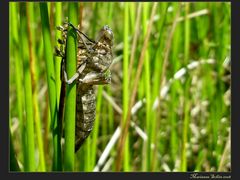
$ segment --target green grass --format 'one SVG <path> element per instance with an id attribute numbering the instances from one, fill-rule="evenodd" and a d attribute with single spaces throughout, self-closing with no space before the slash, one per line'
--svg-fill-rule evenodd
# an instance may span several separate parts
<path id="1" fill-rule="evenodd" d="M 68 85 L 66 87 L 66 101 L 64 117 L 65 129 L 65 136 L 64 157 L 64 170 L 67 171 L 74 171 L 74 159 L 75 133 L 75 116 L 76 108 L 75 110 L 76 104 L 76 83 L 72 83 L 74 84 Z M 71 27 L 68 31 L 67 45 L 66 54 L 66 67 L 67 77 L 69 78 L 73 76 L 75 74 L 76 70 L 77 47 L 77 38 L 75 30 Z M 68 12 L 69 22 L 76 24 L 76 17 L 77 13 L 75 4 L 71 3 L 70 3 L 68 8 Z"/>
<path id="2" fill-rule="evenodd" d="M 33 3 L 29 3 L 26 7 L 27 22 L 28 38 L 27 36 L 29 47 L 29 53 L 30 67 L 32 86 L 32 91 L 33 98 L 32 96 L 33 104 L 34 115 L 36 134 L 37 138 L 37 142 L 39 153 L 39 171 L 45 171 L 45 160 L 44 153 L 43 140 L 43 136 L 41 132 L 42 128 L 40 127 L 42 126 L 41 124 L 39 111 L 39 107 L 37 97 L 38 92 L 37 91 L 37 85 L 38 79 L 36 75 L 36 64 L 37 64 L 35 56 L 35 44 L 34 37 L 35 39 L 34 33 L 35 35 L 34 30 L 32 27 L 33 20 L 34 14 Z"/>
<path id="3" fill-rule="evenodd" d="M 53 168 L 51 168 L 55 171 L 58 171 L 62 169 L 61 147 L 60 142 L 61 138 L 61 134 L 60 125 L 58 121 L 58 113 L 57 98 L 57 94 L 55 76 L 53 57 L 53 52 L 51 42 L 51 40 L 49 22 L 47 4 L 45 3 L 39 3 L 41 15 L 42 28 L 43 36 L 45 61 L 47 73 L 47 78 L 48 90 L 50 106 L 51 118 L 51 128 L 53 136 L 54 147 L 53 158 Z"/>
<path id="4" fill-rule="evenodd" d="M 230 87 L 229 79 L 225 80 L 230 73 L 222 64 L 230 57 L 230 20 L 231 10 L 230 3 L 201 2 L 192 3 L 160 2 L 156 3 L 150 2 L 114 2 L 48 3 L 23 3 L 11 2 L 9 14 L 10 20 L 9 35 L 10 63 L 10 114 L 9 118 L 11 143 L 11 171 L 93 171 L 106 148 L 110 146 L 109 153 L 99 170 L 108 171 L 148 171 L 157 172 L 176 171 L 180 172 L 193 171 L 231 171 L 230 144 L 229 134 L 231 130 L 230 107 L 225 100 L 227 91 Z M 112 76 L 112 84 L 95 86 L 96 90 L 96 118 L 92 132 L 78 152 L 74 154 L 75 128 L 75 114 L 76 84 L 67 87 L 66 103 L 64 125 L 64 143 L 61 143 L 61 124 L 58 114 L 58 110 L 61 84 L 60 75 L 61 58 L 54 56 L 53 48 L 58 45 L 57 39 L 61 37 L 61 32 L 56 30 L 56 26 L 62 25 L 66 18 L 76 26 L 81 23 L 81 30 L 92 39 L 96 39 L 98 32 L 104 24 L 108 24 L 114 32 L 113 63 L 110 68 Z M 76 35 L 70 27 L 68 34 L 67 45 L 67 73 L 69 78 L 76 72 Z M 121 133 L 113 137 L 118 127 L 121 127 Z M 144 102 L 136 109 L 131 108 L 140 102 Z M 209 59 L 213 59 L 214 63 L 210 63 Z M 188 65 L 197 65 L 192 68 Z M 114 141 L 116 144 L 107 144 Z"/>
<path id="5" fill-rule="evenodd" d="M 23 74 L 23 80 L 24 88 L 25 100 L 26 120 L 26 142 L 25 140 L 26 146 L 26 153 L 27 151 L 26 163 L 24 167 L 26 171 L 33 171 L 36 169 L 35 165 L 34 150 L 35 152 L 34 133 L 34 123 L 33 106 L 32 85 L 30 67 L 30 61 L 28 52 L 24 49 L 20 49 L 23 51 L 21 53 L 23 69 L 24 69 Z M 21 46 L 25 47 L 28 50 L 29 46 L 27 36 L 27 27 L 26 8 L 26 4 L 21 4 L 20 9 L 20 22 Z"/>
<path id="6" fill-rule="evenodd" d="M 19 26 L 17 16 L 19 12 L 19 7 L 17 3 L 11 3 L 10 8 L 10 20 L 11 26 L 10 31 L 12 35 L 11 42 L 12 45 L 10 50 L 14 52 L 15 62 L 14 60 L 15 71 L 17 75 L 14 82 L 16 85 L 16 89 L 15 91 L 17 95 L 16 99 L 17 115 L 19 123 L 20 129 L 21 143 L 21 147 L 22 151 L 19 155 L 19 159 L 20 157 L 22 163 L 25 165 L 27 161 L 26 141 L 25 136 L 24 121 L 23 117 L 24 99 L 24 94 L 21 87 L 23 75 L 22 68 L 22 59 L 20 58 L 21 52 L 19 51 L 15 51 L 16 48 L 18 48 L 19 44 L 18 30 Z"/>
<path id="7" fill-rule="evenodd" d="M 123 41 L 124 45 L 123 54 L 123 75 L 124 73 L 123 80 L 123 101 L 122 99 L 123 105 L 123 112 L 121 126 L 123 130 L 125 123 L 126 125 L 126 119 L 128 111 L 129 93 L 128 88 L 129 80 L 128 75 L 129 53 L 129 43 L 128 39 L 129 35 L 129 4 L 131 4 L 127 2 L 124 7 L 124 26 Z M 129 169 L 129 140 L 127 136 L 126 142 L 123 146 L 124 146 L 124 162 L 123 169 L 126 171 L 130 170 Z"/>
<path id="8" fill-rule="evenodd" d="M 61 83 L 60 75 L 61 65 L 61 57 L 54 56 L 56 57 L 54 57 L 55 67 L 55 74 L 56 80 L 57 96 L 57 104 L 59 104 L 60 95 Z M 55 17 L 54 24 L 55 27 L 60 25 L 62 21 L 61 17 L 62 15 L 62 3 L 60 2 L 56 3 L 55 2 L 56 13 Z M 56 41 L 61 38 L 61 32 L 59 31 L 55 31 L 55 41 Z"/>

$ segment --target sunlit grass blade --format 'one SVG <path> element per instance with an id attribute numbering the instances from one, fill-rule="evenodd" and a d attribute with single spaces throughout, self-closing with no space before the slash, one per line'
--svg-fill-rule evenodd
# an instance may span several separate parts
<path id="1" fill-rule="evenodd" d="M 189 121 L 189 117 L 188 112 L 190 107 L 188 107 L 189 105 L 187 101 L 188 101 L 186 96 L 184 100 L 184 110 L 183 127 L 182 146 L 183 146 L 182 148 L 181 167 L 181 171 L 187 171 L 187 149 L 188 137 Z M 189 57 L 190 36 L 190 22 L 188 17 L 187 19 L 187 17 L 189 13 L 190 4 L 186 2 L 185 7 L 185 16 L 184 33 L 185 31 L 184 38 L 184 63 L 185 65 L 188 63 Z M 188 87 L 186 86 L 184 90 L 187 91 L 188 91 Z"/>
<path id="2" fill-rule="evenodd" d="M 94 124 L 94 131 L 92 133 L 92 143 L 91 148 L 92 148 L 91 152 L 93 152 L 89 155 L 92 156 L 88 159 L 91 159 L 91 165 L 89 170 L 87 171 L 92 171 L 95 165 L 96 161 L 96 156 L 98 145 L 97 141 L 98 139 L 99 130 L 100 120 L 101 117 L 100 117 L 102 110 L 102 94 L 103 88 L 104 87 L 100 86 L 98 88 L 97 98 L 96 107 L 96 118 Z"/>
<path id="3" fill-rule="evenodd" d="M 76 107 L 76 84 L 74 81 L 74 83 L 66 86 L 66 101 L 64 117 L 65 129 L 64 128 L 65 135 L 64 156 L 64 171 L 74 171 L 74 163 L 75 149 L 74 151 L 75 143 L 75 123 L 76 115 L 75 117 Z M 76 72 L 77 47 L 77 36 L 75 31 L 71 26 L 68 31 L 67 39 L 66 58 L 66 69 L 67 77 L 69 78 L 73 76 Z M 69 20 L 72 24 L 76 24 L 77 22 L 76 18 L 77 16 L 77 4 L 71 3 L 70 3 L 68 7 L 68 12 Z"/>
<path id="4" fill-rule="evenodd" d="M 126 124 L 126 120 L 128 108 L 129 96 L 128 81 L 129 81 L 128 77 L 128 73 L 129 55 L 129 44 L 128 40 L 129 36 L 129 2 L 126 2 L 124 5 L 124 29 L 123 38 L 124 42 L 123 59 L 123 75 L 124 73 L 123 82 L 123 98 L 122 102 L 123 112 L 121 125 L 122 129 L 121 127 L 122 131 L 125 124 Z M 129 140 L 127 136 L 126 139 L 126 143 L 121 145 L 124 146 L 123 155 L 124 153 L 123 162 L 123 170 L 125 171 L 129 171 Z"/>
<path id="5" fill-rule="evenodd" d="M 60 93 L 61 85 L 60 73 L 61 65 L 61 59 L 62 61 L 61 57 L 54 56 L 56 57 L 54 57 L 55 69 L 56 83 L 57 95 L 57 104 L 59 104 Z M 56 11 L 54 24 L 55 30 L 57 26 L 61 25 L 62 21 L 62 3 L 60 2 L 56 2 L 55 5 Z M 61 37 L 61 32 L 59 31 L 55 31 L 55 41 L 56 43 Z"/>
<path id="6" fill-rule="evenodd" d="M 61 146 L 60 141 L 61 139 L 60 122 L 58 122 L 58 116 L 57 97 L 57 93 L 55 81 L 55 74 L 53 58 L 53 53 L 52 49 L 50 31 L 48 14 L 47 5 L 46 3 L 40 3 L 40 7 L 42 26 L 43 37 L 44 47 L 45 63 L 47 71 L 47 75 L 48 91 L 50 105 L 51 119 L 53 139 L 54 148 L 52 149 L 54 150 L 53 155 L 53 170 L 55 171 L 59 170 L 58 171 L 62 169 L 62 163 Z"/>
<path id="7" fill-rule="evenodd" d="M 26 5 L 27 25 L 28 38 L 29 50 L 30 69 L 31 75 L 33 99 L 33 103 L 34 115 L 35 125 L 37 140 L 39 155 L 39 170 L 41 171 L 45 171 L 45 160 L 43 142 L 42 135 L 42 131 L 40 118 L 38 102 L 37 97 L 37 85 L 38 79 L 36 79 L 36 63 L 35 52 L 34 47 L 36 46 L 33 45 L 35 41 L 33 43 L 33 31 L 31 27 L 31 23 L 33 18 L 33 3 L 27 3 Z"/>
<path id="8" fill-rule="evenodd" d="M 19 39 L 22 39 L 18 37 L 19 29 L 19 20 L 18 16 L 19 12 L 19 3 L 13 2 L 11 3 L 10 4 L 10 21 L 12 36 L 10 43 L 10 48 L 12 48 L 13 53 L 15 61 L 14 60 L 15 70 L 17 76 L 15 76 L 16 89 L 17 101 L 17 106 L 19 123 L 20 127 L 21 137 L 21 152 L 23 159 L 22 161 L 24 168 L 27 161 L 26 140 L 24 124 L 23 107 L 24 109 L 24 93 L 22 90 L 22 81 L 23 75 L 21 53 L 20 51 L 16 51 L 16 49 L 18 49 L 20 45 L 19 43 Z"/>
<path id="9" fill-rule="evenodd" d="M 136 76 L 133 87 L 133 90 L 131 95 L 130 102 L 128 105 L 127 111 L 126 122 L 124 125 L 122 134 L 121 135 L 118 148 L 118 153 L 116 170 L 119 171 L 121 168 L 122 155 L 124 148 L 123 144 L 124 145 L 126 141 L 130 124 L 131 111 L 132 107 L 134 104 L 137 93 L 137 90 L 143 65 L 144 63 L 144 58 L 147 47 L 149 40 L 151 30 L 153 23 L 153 18 L 155 14 L 157 6 L 157 5 L 156 1 L 153 5 L 151 13 L 151 17 L 149 22 L 148 24 L 148 28 L 144 41 L 137 69 Z M 127 85 L 129 84 L 127 83 L 126 83 Z"/>
<path id="10" fill-rule="evenodd" d="M 153 141 L 152 130 L 152 125 L 154 125 L 155 124 L 150 121 L 152 121 L 151 114 L 151 93 L 150 82 L 151 84 L 150 77 L 150 65 L 149 50 L 147 47 L 145 54 L 144 61 L 144 65 L 143 78 L 144 78 L 142 82 L 144 83 L 144 92 L 146 99 L 146 120 L 145 118 L 146 124 L 146 128 L 147 134 L 149 138 L 147 144 L 147 149 L 146 153 L 147 159 L 147 171 L 150 171 L 150 163 L 152 159 L 152 152 L 151 145 Z M 144 3 L 143 6 L 143 17 L 142 21 L 143 27 L 143 34 L 146 35 L 147 31 L 148 24 L 149 20 L 149 15 L 148 17 L 149 11 L 148 13 L 149 7 L 149 3 Z"/>
<path id="11" fill-rule="evenodd" d="M 35 155 L 34 134 L 34 125 L 33 112 L 32 91 L 32 83 L 31 79 L 30 66 L 28 50 L 29 46 L 27 40 L 27 28 L 26 9 L 26 5 L 27 4 L 23 3 L 20 6 L 20 20 L 21 40 L 21 46 L 26 48 L 25 49 L 21 49 L 22 51 L 22 56 L 24 75 L 23 81 L 24 85 L 25 99 L 26 120 L 26 144 L 27 158 L 27 162 L 24 167 L 26 171 L 35 171 L 35 160 L 34 155 Z"/>

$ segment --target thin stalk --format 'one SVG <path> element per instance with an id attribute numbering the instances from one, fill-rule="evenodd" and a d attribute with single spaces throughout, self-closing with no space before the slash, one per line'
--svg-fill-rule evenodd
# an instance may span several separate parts
<path id="1" fill-rule="evenodd" d="M 146 150 L 147 158 L 147 170 L 150 170 L 150 163 L 152 159 L 152 152 L 151 148 L 152 138 L 152 125 L 151 120 L 152 122 L 151 113 L 151 100 L 150 77 L 150 66 L 149 49 L 147 48 L 145 53 L 144 66 L 143 76 L 144 74 L 144 91 L 146 98 L 146 124 L 147 134 L 149 138 L 147 144 L 147 152 Z M 149 9 L 148 7 L 149 3 L 144 3 L 143 8 L 143 29 L 143 33 L 145 36 L 147 32 L 148 10 Z"/>
<path id="2" fill-rule="evenodd" d="M 30 26 L 32 30 L 31 31 L 32 47 L 32 53 L 36 61 L 35 66 L 35 75 L 36 83 L 37 81 L 38 82 L 39 78 L 39 73 L 40 69 L 39 65 L 38 58 L 35 57 L 38 57 L 36 51 L 37 53 L 38 46 L 37 48 L 38 42 L 37 40 L 41 37 L 40 34 L 38 38 L 38 36 L 36 36 L 37 31 L 37 27 L 35 26 L 39 16 L 38 17 L 38 12 L 35 12 L 35 8 L 37 5 L 36 3 L 32 2 L 30 2 L 29 5 L 29 10 L 30 14 L 31 14 L 29 18 L 30 18 L 31 26 Z M 40 87 L 38 86 L 39 84 L 37 83 L 36 86 L 36 88 Z M 38 10 L 40 9 L 36 9 L 36 11 Z M 43 54 L 42 52 L 41 54 Z"/>
<path id="3" fill-rule="evenodd" d="M 181 163 L 181 171 L 186 172 L 187 170 L 187 147 L 188 139 L 189 127 L 189 123 L 190 117 L 189 119 L 190 104 L 188 96 L 189 90 L 190 79 L 189 79 L 185 82 L 184 87 L 185 85 L 184 90 L 184 108 L 183 127 L 182 144 L 183 148 L 182 146 Z"/>
<path id="4" fill-rule="evenodd" d="M 159 93 L 160 83 L 160 76 L 162 72 L 162 65 L 164 64 L 162 61 L 162 57 L 161 55 L 164 50 L 165 42 L 161 40 L 164 36 L 164 24 L 166 20 L 168 5 L 168 3 L 163 3 L 159 4 L 159 10 L 161 17 L 158 23 L 158 29 L 159 27 L 158 33 L 159 31 L 159 36 L 158 41 L 156 54 L 154 58 L 155 62 L 154 64 L 153 83 L 154 81 L 152 89 L 153 93 L 152 100 L 153 100 L 158 97 Z M 159 149 L 157 149 L 157 146 L 156 142 L 160 142 L 160 141 L 158 137 L 157 139 L 158 135 L 160 123 L 160 119 L 161 120 L 157 113 L 153 113 L 152 122 L 151 121 L 152 127 L 152 143 L 156 144 L 155 145 L 155 148 L 153 152 L 151 163 L 151 171 L 154 171 L 156 167 L 159 167 L 159 162 L 156 155 L 157 150 L 159 151 Z M 157 127 L 158 125 L 158 129 Z"/>
<path id="5" fill-rule="evenodd" d="M 56 56 L 54 57 L 55 69 L 56 82 L 57 96 L 57 104 L 59 104 L 61 84 L 60 74 L 61 64 L 61 59 L 62 61 L 61 57 Z M 59 25 L 61 24 L 62 18 L 61 20 L 62 14 L 62 2 L 56 2 L 55 4 L 56 12 L 54 18 L 55 16 L 54 27 L 60 26 Z M 61 32 L 59 31 L 55 31 L 55 42 L 59 41 L 57 40 L 60 39 L 61 39 Z"/>
<path id="6" fill-rule="evenodd" d="M 93 135 L 92 141 L 91 162 L 91 169 L 88 170 L 92 171 L 93 170 L 96 163 L 96 159 L 97 149 L 98 146 L 97 145 L 98 135 L 100 122 L 100 118 L 102 103 L 102 96 L 103 86 L 99 86 L 98 89 L 97 101 L 96 110 L 96 119 L 95 119 Z"/>
<path id="7" fill-rule="evenodd" d="M 135 26 L 134 31 L 133 44 L 132 42 L 131 53 L 129 67 L 129 79 L 131 79 L 132 69 L 133 71 L 133 65 L 135 57 L 135 53 L 137 45 L 137 41 L 139 37 L 140 25 L 140 21 L 142 10 L 142 4 L 140 1 L 138 4 L 137 13 L 137 17 Z"/>
<path id="8" fill-rule="evenodd" d="M 199 171 L 197 172 L 203 171 L 201 167 L 202 167 L 203 164 L 206 157 L 206 151 L 202 150 L 204 151 L 199 152 L 199 154 L 197 160 L 196 166 L 194 170 L 195 171 Z"/>
<path id="9" fill-rule="evenodd" d="M 103 103 L 102 105 L 103 109 L 101 115 L 102 116 L 101 120 L 102 124 L 101 129 L 101 133 L 102 137 L 106 137 L 107 133 L 108 124 L 107 123 L 107 116 L 108 118 L 107 114 L 108 112 L 106 111 L 108 111 L 107 107 L 108 107 L 106 103 Z M 103 149 L 104 149 L 104 146 L 105 148 L 107 142 L 105 141 L 108 139 L 104 138 L 101 140 L 101 144 L 100 148 Z M 102 97 L 102 94 L 101 95 Z"/>
<path id="10" fill-rule="evenodd" d="M 20 15 L 20 19 L 21 41 L 21 47 L 26 47 L 22 49 L 23 70 L 24 77 L 23 82 L 24 86 L 25 100 L 26 120 L 26 141 L 27 161 L 25 169 L 27 171 L 34 171 L 35 169 L 35 160 L 34 156 L 35 152 L 34 145 L 34 128 L 33 111 L 32 92 L 32 88 L 30 68 L 29 56 L 28 51 L 24 50 L 29 48 L 27 41 L 26 26 L 27 28 L 26 9 L 26 4 L 21 4 L 20 11 L 21 17 Z"/>
<path id="11" fill-rule="evenodd" d="M 23 157 L 23 166 L 26 167 L 27 160 L 26 141 L 24 123 L 23 111 L 24 101 L 24 94 L 22 90 L 22 86 L 23 74 L 22 69 L 21 52 L 17 51 L 14 51 L 14 49 L 18 49 L 19 45 L 19 38 L 18 33 L 19 26 L 18 22 L 19 22 L 18 16 L 17 16 L 19 12 L 17 8 L 17 7 L 19 4 L 20 3 L 12 2 L 10 4 L 10 21 L 12 33 L 12 39 L 13 41 L 11 43 L 13 49 L 12 53 L 14 54 L 15 60 L 15 71 L 17 75 L 16 77 L 15 75 L 16 86 L 17 102 L 18 116 L 20 128 L 21 136 L 21 150 Z"/>
<path id="12" fill-rule="evenodd" d="M 107 112 L 108 116 L 108 130 L 109 134 L 111 132 L 113 132 L 114 128 L 114 113 L 112 105 L 109 103 L 108 104 L 107 108 L 108 106 L 108 114 Z M 108 86 L 107 89 L 107 94 L 110 96 L 112 96 L 112 91 L 110 86 Z"/>
<path id="13" fill-rule="evenodd" d="M 43 109 L 42 109 L 43 129 L 45 130 L 44 137 L 44 148 L 45 158 L 47 162 L 45 163 L 49 164 L 50 162 L 50 160 L 52 156 L 49 152 L 49 147 L 51 147 L 51 145 L 49 139 L 49 130 L 51 129 L 50 124 L 51 115 L 50 114 L 49 102 L 48 95 L 48 91 L 46 90 L 45 94 L 44 92 L 44 97 L 45 105 Z"/>
<path id="14" fill-rule="evenodd" d="M 178 97 L 178 92 L 181 87 L 179 87 L 179 82 L 175 82 L 177 83 L 173 83 L 173 86 L 171 92 L 172 99 L 175 99 L 174 103 L 171 103 L 170 108 L 171 114 L 169 114 L 169 119 L 171 123 L 171 128 L 172 128 L 170 136 L 170 142 L 171 158 L 172 166 L 175 166 L 176 162 L 176 159 L 178 155 L 179 149 L 179 143 L 181 139 L 179 137 L 178 139 L 177 123 L 178 123 L 177 119 L 178 116 L 176 112 L 176 109 L 179 105 L 179 101 L 180 101 Z M 179 25 L 177 25 L 173 37 L 171 54 L 169 59 L 172 61 L 169 63 L 173 65 L 173 72 L 177 72 L 181 65 L 181 61 L 179 61 L 179 54 L 182 50 L 182 48 L 179 48 L 179 44 L 181 43 L 181 28 L 183 28 Z M 175 8 L 176 7 L 177 8 L 176 4 L 174 7 Z"/>
<path id="15" fill-rule="evenodd" d="M 62 2 L 56 2 L 55 4 L 54 2 L 56 13 L 55 11 L 54 22 L 55 40 L 55 42 L 58 42 L 58 39 L 61 39 L 61 32 L 57 30 L 56 29 L 57 26 L 61 25 L 62 21 Z M 60 101 L 61 82 L 60 74 L 61 66 L 61 62 L 62 58 L 57 56 L 54 56 L 55 72 L 56 82 L 57 100 L 57 105 L 59 105 Z M 60 132 L 62 132 L 62 129 L 60 129 Z M 57 45 L 57 44 L 58 43 L 54 44 Z"/>
<path id="16" fill-rule="evenodd" d="M 153 18 L 155 14 L 157 6 L 157 2 L 156 1 L 153 5 L 153 7 L 151 13 L 151 17 L 148 26 L 148 30 L 145 37 L 143 46 L 139 60 L 139 64 L 138 64 L 136 76 L 133 87 L 133 90 L 130 101 L 127 111 L 126 123 L 123 129 L 123 133 L 121 135 L 118 148 L 118 153 L 116 170 L 118 171 L 121 169 L 122 155 L 124 147 L 125 141 L 126 143 L 126 138 L 128 134 L 128 129 L 130 124 L 131 110 L 131 109 L 134 104 L 135 99 L 137 92 L 138 85 L 144 61 L 145 50 L 146 51 L 149 40 L 150 34 L 152 27 L 153 22 Z"/>
<path id="17" fill-rule="evenodd" d="M 124 10 L 124 35 L 124 41 L 123 60 L 123 112 L 121 126 L 122 127 L 124 127 L 126 123 L 126 119 L 128 108 L 129 96 L 128 81 L 129 83 L 128 75 L 129 53 L 129 44 L 128 40 L 129 34 L 129 3 L 125 3 Z M 129 138 L 127 135 L 124 151 L 124 163 L 123 167 L 124 171 L 128 171 L 129 169 Z M 120 167 L 117 166 L 118 170 L 120 170 Z M 121 141 L 118 142 L 121 143 Z M 120 128 L 122 129 L 124 128 Z"/>
<path id="18" fill-rule="evenodd" d="M 40 119 L 38 103 L 37 98 L 37 89 L 36 85 L 37 79 L 36 80 L 35 60 L 35 56 L 32 38 L 32 29 L 30 26 L 30 19 L 33 15 L 33 12 L 31 11 L 33 8 L 33 3 L 27 3 L 26 6 L 27 23 L 28 41 L 30 66 L 30 70 L 31 74 L 33 99 L 32 98 L 33 103 L 34 113 L 34 118 L 36 127 L 36 133 L 38 146 L 39 154 L 39 170 L 41 171 L 45 171 L 45 159 L 44 154 L 43 139 L 41 131 L 41 123 Z"/>
<path id="19" fill-rule="evenodd" d="M 169 58 L 170 49 L 171 49 L 173 35 L 175 31 L 177 23 L 177 20 L 179 16 L 181 8 L 181 6 L 179 3 L 179 7 L 178 7 L 174 22 L 173 23 L 172 27 L 166 42 L 166 46 L 164 50 L 164 57 L 162 65 L 162 69 L 160 77 L 159 85 L 160 85 L 159 89 L 161 90 L 166 80 L 166 76 L 167 62 Z M 153 154 L 152 168 L 155 166 L 155 160 L 157 157 L 158 143 L 158 139 L 157 141 L 156 135 L 154 139 L 155 148 Z M 161 107 L 160 109 L 161 96 L 159 96 L 159 102 L 158 106 L 157 117 L 161 118 Z M 157 132 L 159 130 L 159 126 L 160 126 L 159 122 L 156 122 L 155 130 L 153 131 Z"/>
<path id="20" fill-rule="evenodd" d="M 114 130 L 114 114 L 112 105 L 109 102 L 107 105 L 107 132 L 105 133 L 111 134 Z M 111 27 L 112 27 L 114 23 L 113 18 L 113 14 L 114 4 L 113 2 L 109 2 L 108 7 L 108 13 L 107 24 Z M 112 93 L 111 84 L 106 87 L 108 95 L 111 96 Z M 114 151 L 115 150 L 112 150 L 112 154 Z M 105 143 L 104 146 L 106 145 Z M 114 167 L 113 168 L 114 170 Z"/>
<path id="21" fill-rule="evenodd" d="M 84 167 L 84 171 L 87 172 L 91 171 L 92 170 L 91 165 L 92 164 L 94 163 L 92 161 L 93 157 L 91 157 L 92 153 L 92 147 L 93 147 L 96 145 L 92 143 L 92 139 L 90 138 L 89 137 L 86 141 L 86 143 L 84 151 L 84 161 L 83 163 Z"/>
<path id="22" fill-rule="evenodd" d="M 51 39 L 49 23 L 47 4 L 45 3 L 40 3 L 40 8 L 42 25 L 43 39 L 44 47 L 45 63 L 47 71 L 48 92 L 50 105 L 51 118 L 53 141 L 53 152 L 54 150 L 53 157 L 53 171 L 60 171 L 62 168 L 62 163 L 61 146 L 60 141 L 61 139 L 60 122 L 58 122 L 58 114 L 57 97 L 57 93 L 55 81 L 55 74 L 53 60 L 53 53 L 51 43 Z"/>
<path id="23" fill-rule="evenodd" d="M 222 92 L 224 92 L 225 87 L 224 82 L 218 79 L 223 76 L 224 70 L 222 67 L 223 60 L 227 57 L 225 56 L 230 56 L 230 53 L 228 48 L 222 48 L 228 44 L 230 39 L 229 27 L 231 27 L 225 24 L 230 24 L 229 12 L 225 11 L 224 15 L 220 16 L 218 14 L 221 9 L 226 9 L 222 7 L 218 5 L 219 6 L 213 6 L 213 3 L 211 9 L 213 15 L 212 17 L 212 21 L 211 26 L 213 30 L 213 41 L 218 43 L 217 44 L 214 54 L 218 60 L 216 63 L 217 74 L 218 74 L 216 78 L 218 81 L 216 82 L 215 87 L 216 87 L 211 105 L 212 116 L 211 121 L 212 121 L 212 125 L 213 149 L 216 153 L 215 160 L 214 159 L 213 162 L 214 166 L 219 166 L 217 165 L 221 163 L 220 162 L 221 155 L 217 155 L 222 153 L 222 149 L 221 145 L 218 144 L 219 138 L 219 134 L 220 120 L 224 113 L 222 112 L 226 111 L 226 107 L 224 107 L 223 99 L 222 96 Z M 219 28 L 214 28 L 214 27 L 218 27 Z"/>
<path id="24" fill-rule="evenodd" d="M 135 21 L 136 17 L 135 19 L 136 15 L 135 11 L 136 9 L 136 3 L 134 2 L 129 2 L 129 20 L 130 28 L 131 32 L 133 32 L 135 31 L 134 27 L 135 28 L 134 24 L 135 26 Z"/>
<path id="25" fill-rule="evenodd" d="M 113 21 L 112 23 L 113 13 L 113 2 L 109 2 L 108 5 L 108 14 L 107 18 L 108 16 L 107 23 L 110 27 L 111 25 L 112 27 Z"/>
<path id="26" fill-rule="evenodd" d="M 185 110 L 184 115 L 183 138 L 183 146 L 182 150 L 181 165 L 181 171 L 187 171 L 187 162 L 186 149 L 188 133 L 188 121 L 189 121 L 187 113 L 188 107 L 187 107 L 188 105 L 186 101 L 186 99 L 184 99 L 184 108 Z M 185 32 L 184 39 L 184 64 L 186 65 L 187 62 L 189 58 L 189 54 L 190 36 L 190 22 L 188 18 L 187 17 L 189 13 L 189 3 L 186 3 L 185 8 L 185 24 L 184 28 Z M 187 89 L 184 90 L 187 91 Z"/>
<path id="27" fill-rule="evenodd" d="M 75 123 L 76 101 L 76 84 L 74 81 L 74 83 L 70 85 L 66 85 L 66 101 L 64 117 L 65 129 L 64 128 L 65 134 L 64 159 L 64 171 L 74 171 L 74 157 L 75 153 L 74 149 L 75 145 Z M 77 38 L 75 30 L 71 27 L 70 27 L 68 31 L 67 39 L 66 58 L 66 67 L 67 77 L 69 78 L 73 76 L 76 72 L 77 46 Z M 70 3 L 68 7 L 68 12 L 69 22 L 76 24 L 76 20 L 77 14 L 76 7 L 74 3 Z"/>
<path id="28" fill-rule="evenodd" d="M 190 21 L 188 17 L 187 19 L 187 17 L 189 13 L 190 4 L 188 3 L 186 3 L 185 8 L 185 16 L 184 31 L 184 65 L 186 65 L 189 58 L 189 54 L 190 40 Z"/>

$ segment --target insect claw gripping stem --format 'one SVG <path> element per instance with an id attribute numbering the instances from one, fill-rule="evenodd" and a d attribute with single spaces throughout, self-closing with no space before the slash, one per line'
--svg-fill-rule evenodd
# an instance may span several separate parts
<path id="1" fill-rule="evenodd" d="M 64 79 L 65 83 L 67 83 L 69 85 L 73 83 L 79 76 L 85 68 L 86 67 L 86 63 L 84 63 L 81 65 L 80 66 L 75 74 L 69 79 L 67 78 L 67 74 L 65 70 L 64 68 Z"/>
<path id="2" fill-rule="evenodd" d="M 75 80 L 79 77 L 79 73 L 75 73 L 70 79 L 67 79 L 67 74 L 65 70 L 64 72 L 64 77 L 65 83 L 69 85 L 73 83 L 74 81 Z"/>
<path id="3" fill-rule="evenodd" d="M 101 73 L 91 72 L 87 74 L 86 75 L 83 79 L 79 79 L 79 82 L 82 83 L 94 85 L 105 84 L 109 84 L 111 81 L 111 77 L 110 73 L 109 75 L 105 75 L 104 73 Z"/>

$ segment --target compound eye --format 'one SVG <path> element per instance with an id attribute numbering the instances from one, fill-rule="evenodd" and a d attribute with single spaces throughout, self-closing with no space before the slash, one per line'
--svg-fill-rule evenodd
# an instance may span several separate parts
<path id="1" fill-rule="evenodd" d="M 106 33 L 106 35 L 109 40 L 113 40 L 113 34 L 112 30 L 108 30 Z"/>
<path id="2" fill-rule="evenodd" d="M 110 40 L 113 40 L 113 33 L 111 29 L 108 25 L 106 25 L 103 27 L 104 33 L 104 34 L 106 37 L 107 38 Z"/>

